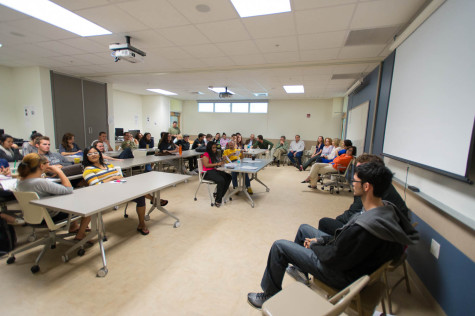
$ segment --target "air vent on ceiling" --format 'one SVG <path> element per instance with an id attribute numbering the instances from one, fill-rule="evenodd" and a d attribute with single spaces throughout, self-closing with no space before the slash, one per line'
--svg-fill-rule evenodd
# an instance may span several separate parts
<path id="1" fill-rule="evenodd" d="M 358 30 L 354 30 L 350 31 L 346 41 L 345 46 L 371 45 L 376 45 L 385 44 L 392 39 L 400 28 L 400 26 L 393 27 L 377 28 L 372 29 Z"/>
<path id="2" fill-rule="evenodd" d="M 267 97 L 268 95 L 268 93 L 255 93 L 253 94 L 257 97 Z"/>

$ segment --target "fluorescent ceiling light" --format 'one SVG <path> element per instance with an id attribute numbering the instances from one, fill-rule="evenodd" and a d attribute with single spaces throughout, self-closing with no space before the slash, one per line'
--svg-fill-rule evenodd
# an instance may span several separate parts
<path id="1" fill-rule="evenodd" d="M 3 46 L 0 42 L 0 48 Z"/>
<path id="2" fill-rule="evenodd" d="M 0 4 L 48 23 L 83 37 L 112 34 L 111 32 L 97 25 L 74 13 L 50 1 L 44 0 L 0 0 Z"/>
<path id="3" fill-rule="evenodd" d="M 286 86 L 283 86 L 283 87 L 288 94 L 293 93 L 304 93 L 304 86 L 302 85 L 290 85 Z"/>
<path id="4" fill-rule="evenodd" d="M 257 93 L 252 93 L 257 97 L 267 97 L 268 95 L 268 93 L 263 92 L 259 92 Z"/>
<path id="5" fill-rule="evenodd" d="M 166 90 L 158 89 L 146 89 L 149 91 L 154 92 L 159 94 L 168 95 L 177 95 L 177 94 Z"/>
<path id="6" fill-rule="evenodd" d="M 226 92 L 226 88 L 224 87 L 208 87 L 208 89 L 215 92 L 216 93 L 221 93 Z M 228 89 L 227 92 L 233 94 L 235 93 L 233 92 L 232 91 Z"/>
<path id="7" fill-rule="evenodd" d="M 290 0 L 231 0 L 236 10 L 241 18 L 256 16 L 266 15 L 280 13 L 289 12 L 291 11 Z"/>

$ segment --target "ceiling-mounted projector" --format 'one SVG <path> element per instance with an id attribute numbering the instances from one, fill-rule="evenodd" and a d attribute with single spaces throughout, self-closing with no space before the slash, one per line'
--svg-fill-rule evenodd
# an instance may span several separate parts
<path id="1" fill-rule="evenodd" d="M 116 63 L 120 60 L 125 60 L 132 63 L 143 62 L 143 57 L 146 56 L 146 53 L 137 48 L 133 47 L 130 43 L 130 36 L 125 36 L 126 40 L 125 44 L 114 43 L 109 45 L 109 49 L 112 51 L 111 56 L 113 56 Z"/>
<path id="2" fill-rule="evenodd" d="M 232 97 L 233 93 L 232 92 L 228 92 L 227 86 L 226 88 L 225 86 L 225 91 L 223 92 L 221 92 L 218 94 L 219 98 L 228 98 Z"/>

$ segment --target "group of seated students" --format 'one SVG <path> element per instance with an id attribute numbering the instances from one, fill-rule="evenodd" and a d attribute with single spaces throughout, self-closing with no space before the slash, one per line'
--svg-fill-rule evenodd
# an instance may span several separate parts
<path id="1" fill-rule="evenodd" d="M 247 300 L 254 308 L 261 308 L 266 301 L 281 290 L 285 272 L 297 281 L 309 285 L 309 274 L 320 281 L 337 290 L 341 290 L 362 276 L 371 274 L 388 261 L 399 259 L 407 246 L 417 243 L 419 239 L 418 233 L 411 224 L 409 218 L 409 211 L 405 203 L 392 185 L 392 173 L 384 164 L 383 160 L 376 155 L 363 154 L 356 158 L 356 167 L 352 180 L 354 200 L 349 209 L 335 219 L 329 218 L 320 218 L 318 229 L 306 224 L 300 226 L 293 241 L 281 240 L 275 241 L 270 250 L 265 270 L 261 282 L 262 292 L 248 292 Z"/>

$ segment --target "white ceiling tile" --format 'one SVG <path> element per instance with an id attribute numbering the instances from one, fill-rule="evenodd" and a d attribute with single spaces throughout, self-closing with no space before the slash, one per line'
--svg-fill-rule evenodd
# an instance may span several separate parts
<path id="1" fill-rule="evenodd" d="M 3 7 L 2 5 L 2 10 L 0 10 L 0 22 L 12 21 L 17 20 L 28 18 L 30 17 L 17 11 L 9 8 L 7 7 Z"/>
<path id="2" fill-rule="evenodd" d="M 109 5 L 95 8 L 78 10 L 76 13 L 85 18 L 114 33 L 118 33 L 135 31 L 147 29 L 148 27 L 139 20 L 131 16 L 121 9 L 114 5 Z"/>
<path id="3" fill-rule="evenodd" d="M 85 51 L 81 49 L 64 44 L 58 41 L 48 41 L 46 42 L 41 42 L 36 44 L 37 46 L 45 48 L 54 52 L 55 53 L 51 56 L 67 55 L 71 55 L 76 54 L 85 53 Z"/>
<path id="4" fill-rule="evenodd" d="M 93 41 L 88 38 L 79 37 L 77 38 L 69 39 L 58 41 L 61 43 L 75 48 L 81 51 L 92 53 L 107 51 L 108 51 L 108 46 L 101 45 Z"/>
<path id="5" fill-rule="evenodd" d="M 192 56 L 179 47 L 166 47 L 162 48 L 154 48 L 149 51 L 152 53 L 154 53 L 167 59 L 173 60 L 174 59 L 188 59 L 192 58 Z"/>
<path id="6" fill-rule="evenodd" d="M 127 32 L 127 35 L 131 36 L 131 45 L 142 50 L 142 48 L 155 47 L 165 47 L 174 46 L 174 44 L 166 39 L 165 37 L 159 34 L 153 30 L 146 30 L 144 31 Z M 125 38 L 119 43 L 124 43 L 126 42 Z"/>
<path id="7" fill-rule="evenodd" d="M 220 21 L 239 18 L 239 16 L 233 6 L 231 2 L 227 0 L 223 1 L 209 0 L 198 0 L 200 1 L 192 0 L 169 0 L 170 4 L 173 6 L 191 22 L 194 23 L 204 23 L 216 21 Z M 201 12 L 196 9 L 196 5 L 206 5 L 210 8 L 209 12 Z"/>
<path id="8" fill-rule="evenodd" d="M 344 30 L 348 28 L 356 5 L 344 5 L 346 6 L 332 7 L 295 12 L 295 13 L 298 34 L 304 34 L 326 32 Z"/>
<path id="9" fill-rule="evenodd" d="M 231 58 L 227 57 L 216 57 L 212 58 L 201 58 L 201 59 L 207 66 L 212 67 L 231 66 L 235 65 L 235 64 Z"/>
<path id="10" fill-rule="evenodd" d="M 59 54 L 59 52 L 55 52 L 50 49 L 46 47 L 39 46 L 35 44 L 21 44 L 23 45 L 19 45 L 15 46 L 15 49 L 24 53 L 28 53 L 31 55 L 33 51 L 34 53 L 34 57 L 45 57 L 54 56 Z"/>
<path id="11" fill-rule="evenodd" d="M 181 46 L 190 45 L 196 45 L 209 43 L 209 41 L 195 26 L 189 25 L 187 26 L 183 26 L 164 29 L 160 29 L 157 31 L 167 39 L 177 45 L 183 45 Z"/>
<path id="12" fill-rule="evenodd" d="M 304 10 L 318 8 L 322 7 L 337 6 L 345 4 L 350 4 L 358 2 L 358 0 L 292 0 L 292 9 L 296 11 L 299 10 Z"/>
<path id="13" fill-rule="evenodd" d="M 234 61 L 236 65 L 248 65 L 265 64 L 266 62 L 262 54 L 250 54 L 246 55 L 241 55 L 231 56 L 232 60 Z"/>
<path id="14" fill-rule="evenodd" d="M 243 19 L 243 23 L 253 38 L 257 39 L 262 38 L 280 37 L 294 35 L 296 34 L 295 25 L 293 17 L 293 13 L 280 13 L 282 14 L 277 14 L 254 17 L 251 17 Z"/>
<path id="15" fill-rule="evenodd" d="M 331 49 L 310 50 L 300 51 L 300 60 L 303 61 L 319 61 L 337 59 L 340 48 L 329 48 Z"/>
<path id="16" fill-rule="evenodd" d="M 418 9 L 424 4 L 425 0 L 381 0 L 379 1 L 363 2 L 358 4 L 351 25 L 351 29 L 363 29 L 380 27 L 394 25 L 403 24 L 407 22 L 411 16 L 415 14 Z"/>
<path id="17" fill-rule="evenodd" d="M 251 38 L 240 19 L 235 19 L 226 21 L 214 22 L 201 24 L 197 24 L 196 27 L 209 39 L 214 43 L 228 42 L 248 40 Z"/>
<path id="18" fill-rule="evenodd" d="M 272 52 L 278 53 L 296 51 L 298 50 L 298 43 L 296 37 L 292 36 L 293 37 L 282 37 L 266 39 L 260 39 L 256 41 L 256 45 L 257 45 L 261 52 L 265 53 Z"/>
<path id="19" fill-rule="evenodd" d="M 338 31 L 334 32 L 330 32 L 313 34 L 299 35 L 298 40 L 300 50 L 313 50 L 327 48 L 333 48 L 340 47 L 344 44 L 348 31 Z"/>
<path id="20" fill-rule="evenodd" d="M 32 34 L 32 36 L 37 35 L 51 40 L 55 40 L 72 38 L 79 37 L 78 35 L 54 26 L 45 22 L 32 18 L 27 18 L 29 19 L 17 20 L 8 23 L 9 27 L 17 28 L 17 32 L 23 34 L 24 31 Z"/>
<path id="21" fill-rule="evenodd" d="M 92 8 L 94 7 L 107 5 L 111 3 L 113 1 L 107 0 L 78 0 L 74 1 L 68 0 L 55 0 L 51 2 L 53 2 L 71 11 L 75 11 L 81 9 Z"/>
<path id="22" fill-rule="evenodd" d="M 254 54 L 258 54 L 260 53 L 258 49 L 253 41 L 239 41 L 241 42 L 219 43 L 216 45 L 225 53 L 230 56 L 239 55 Z"/>
<path id="23" fill-rule="evenodd" d="M 355 64 L 353 65 L 339 65 L 335 66 L 333 70 L 333 74 L 349 74 L 364 73 L 367 67 L 367 64 Z"/>
<path id="24" fill-rule="evenodd" d="M 341 59 L 352 59 L 357 58 L 374 57 L 379 56 L 379 55 L 383 49 L 384 49 L 385 45 L 367 45 L 363 46 L 355 46 L 343 47 L 340 52 L 339 57 Z"/>
<path id="25" fill-rule="evenodd" d="M 189 58 L 191 59 L 178 59 L 173 61 L 175 64 L 185 69 L 203 68 L 205 65 L 203 62 L 199 60 L 194 58 Z"/>
<path id="26" fill-rule="evenodd" d="M 299 56 L 298 52 L 281 52 L 279 53 L 265 53 L 264 56 L 265 60 L 269 63 L 290 63 L 299 61 Z"/>
<path id="27" fill-rule="evenodd" d="M 152 28 L 165 28 L 170 27 L 191 24 L 181 13 L 176 10 L 165 0 L 141 0 L 139 1 L 128 2 L 117 4 L 120 8 L 127 12 L 135 18 L 148 26 Z M 145 11 L 144 8 L 148 8 Z"/>
<path id="28" fill-rule="evenodd" d="M 226 55 L 215 45 L 213 44 L 204 44 L 206 45 L 185 46 L 182 47 L 182 49 L 192 56 L 199 58 L 202 58 L 217 57 Z"/>

